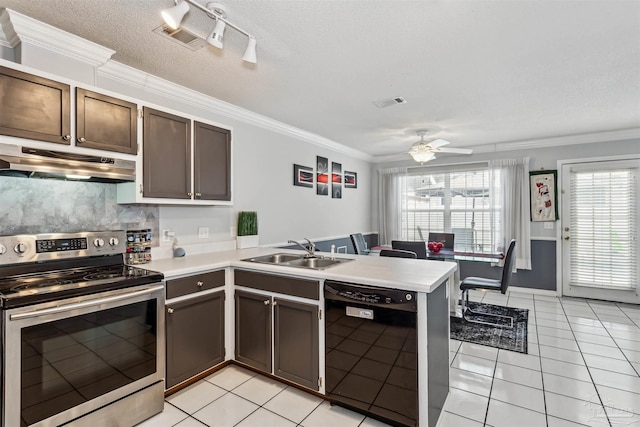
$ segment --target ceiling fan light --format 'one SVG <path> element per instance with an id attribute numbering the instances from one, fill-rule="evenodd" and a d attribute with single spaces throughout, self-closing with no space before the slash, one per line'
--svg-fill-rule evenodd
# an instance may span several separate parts
<path id="1" fill-rule="evenodd" d="M 161 11 L 161 15 L 164 21 L 170 28 L 174 29 L 178 29 L 185 15 L 190 9 L 189 4 L 185 1 L 183 1 L 170 8 L 165 9 Z"/>
<path id="2" fill-rule="evenodd" d="M 422 164 L 431 160 L 435 158 L 434 154 L 431 150 L 424 142 L 418 142 L 413 145 L 409 151 L 409 153 L 415 161 L 419 162 Z"/>
<path id="3" fill-rule="evenodd" d="M 211 34 L 207 38 L 207 42 L 213 46 L 219 49 L 223 49 L 224 35 L 224 31 L 227 24 L 219 18 L 216 23 L 215 27 Z"/>
<path id="4" fill-rule="evenodd" d="M 249 37 L 248 45 L 242 58 L 243 61 L 250 63 L 256 64 L 257 60 L 256 51 L 256 39 L 253 37 Z"/>

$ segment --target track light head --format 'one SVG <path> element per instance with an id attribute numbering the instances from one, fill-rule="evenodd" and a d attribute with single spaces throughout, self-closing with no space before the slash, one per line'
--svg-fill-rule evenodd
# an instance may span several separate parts
<path id="1" fill-rule="evenodd" d="M 185 1 L 181 1 L 181 2 L 170 8 L 165 9 L 161 11 L 161 15 L 164 21 L 170 28 L 174 29 L 178 29 L 185 15 L 190 9 L 189 4 Z"/>
<path id="2" fill-rule="evenodd" d="M 256 48 L 256 39 L 253 37 L 249 37 L 248 45 L 242 58 L 242 60 L 249 63 L 255 64 L 257 63 Z"/>
<path id="3" fill-rule="evenodd" d="M 226 23 L 220 19 L 218 19 L 215 26 L 213 31 L 207 38 L 207 42 L 213 46 L 219 49 L 223 49 L 224 31 L 226 27 Z"/>

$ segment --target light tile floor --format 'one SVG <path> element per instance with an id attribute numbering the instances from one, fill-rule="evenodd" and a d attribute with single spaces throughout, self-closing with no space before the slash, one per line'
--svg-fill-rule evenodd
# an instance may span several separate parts
<path id="1" fill-rule="evenodd" d="M 450 341 L 451 389 L 439 427 L 492 426 L 550 427 L 591 426 L 640 426 L 640 306 L 574 298 L 561 298 L 514 293 L 500 294 L 476 292 L 471 299 L 488 303 L 529 309 L 528 355 L 452 340 Z M 386 424 L 330 404 L 317 397 L 237 366 L 232 365 L 167 398 L 163 412 L 140 425 L 144 427 L 260 426 L 349 427 L 382 427 Z"/>

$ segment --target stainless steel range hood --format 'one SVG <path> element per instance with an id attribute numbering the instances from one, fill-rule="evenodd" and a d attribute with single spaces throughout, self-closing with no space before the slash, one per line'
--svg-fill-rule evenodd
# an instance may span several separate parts
<path id="1" fill-rule="evenodd" d="M 135 181 L 135 161 L 113 158 L 69 153 L 43 149 L 37 149 L 12 145 L 0 144 L 0 175 L 7 176 L 56 179 L 113 183 Z"/>

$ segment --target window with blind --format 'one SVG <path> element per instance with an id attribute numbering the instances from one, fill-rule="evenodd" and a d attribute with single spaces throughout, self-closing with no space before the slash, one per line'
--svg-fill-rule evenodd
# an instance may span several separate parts
<path id="1" fill-rule="evenodd" d="M 498 231 L 496 213 L 491 211 L 490 188 L 490 173 L 487 166 L 473 165 L 463 169 L 421 169 L 404 177 L 400 187 L 404 189 L 402 204 L 401 226 L 402 240 L 428 240 L 428 233 L 454 233 L 454 249 L 458 251 L 481 252 L 492 252 L 494 243 L 501 241 Z"/>
<path id="2" fill-rule="evenodd" d="M 571 169 L 570 189 L 571 213 L 569 220 L 571 233 L 570 242 L 571 285 L 612 289 L 633 290 L 637 285 L 637 262 L 638 180 L 638 170 L 635 166 L 606 169 L 590 170 Z"/>

